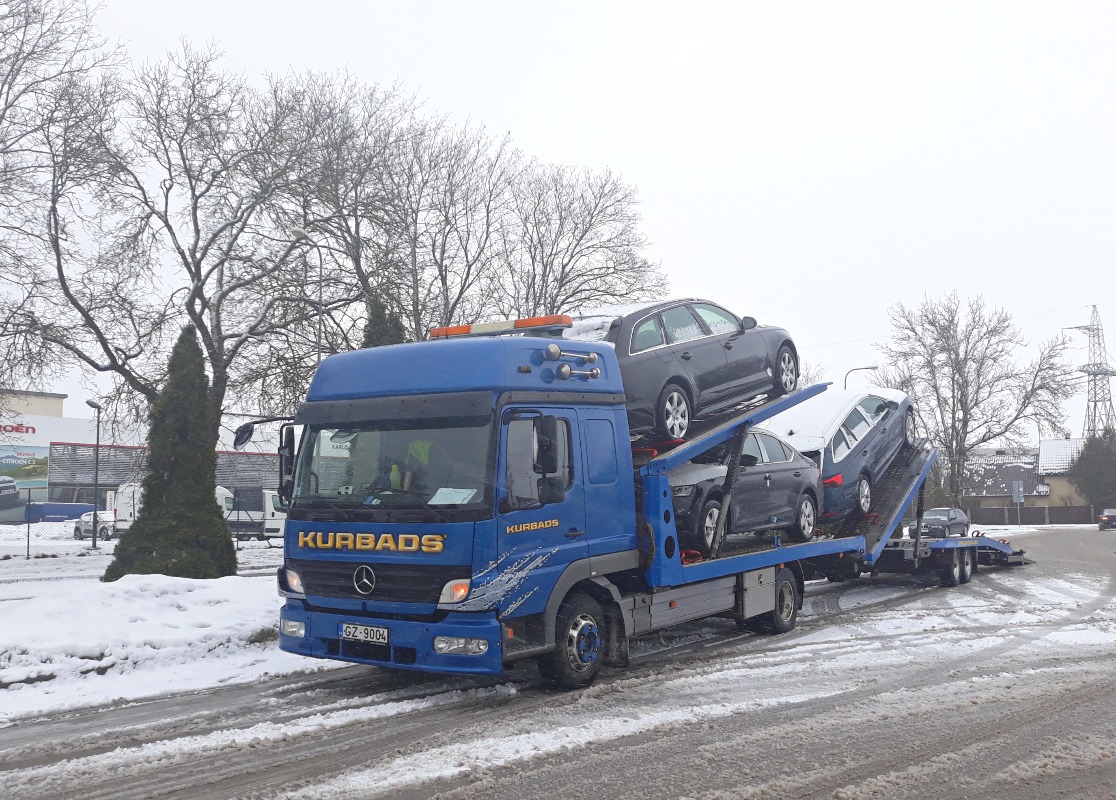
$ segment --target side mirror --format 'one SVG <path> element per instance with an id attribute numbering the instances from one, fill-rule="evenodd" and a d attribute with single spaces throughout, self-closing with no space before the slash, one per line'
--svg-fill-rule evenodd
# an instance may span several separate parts
<path id="1" fill-rule="evenodd" d="M 895 401 L 888 400 L 886 404 L 888 409 L 895 411 L 899 409 L 899 403 Z"/>
<path id="2" fill-rule="evenodd" d="M 278 449 L 280 478 L 278 493 L 284 506 L 289 505 L 293 493 L 294 479 L 294 461 L 295 451 L 293 426 L 285 423 L 280 429 L 280 444 Z"/>
<path id="3" fill-rule="evenodd" d="M 741 319 L 740 330 L 742 331 L 746 331 L 756 328 L 758 323 L 756 319 L 750 316 L 746 316 Z"/>
<path id="4" fill-rule="evenodd" d="M 741 454 L 740 459 L 740 466 L 747 468 L 756 466 L 759 462 L 758 457 L 750 454 Z"/>
<path id="5" fill-rule="evenodd" d="M 234 434 L 233 446 L 235 450 L 240 451 L 251 441 L 254 433 L 254 424 L 250 422 L 243 424 L 237 428 Z"/>
<path id="6" fill-rule="evenodd" d="M 557 418 L 550 415 L 544 415 L 535 417 L 533 421 L 535 440 L 537 444 L 537 452 L 535 460 L 535 471 L 540 474 L 549 475 L 558 472 L 558 431 Z"/>

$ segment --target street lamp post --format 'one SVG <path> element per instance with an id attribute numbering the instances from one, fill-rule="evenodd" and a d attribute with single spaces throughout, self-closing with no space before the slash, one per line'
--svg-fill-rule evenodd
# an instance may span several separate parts
<path id="1" fill-rule="evenodd" d="M 323 314 L 323 275 L 324 267 L 323 258 L 319 244 L 313 240 L 305 229 L 299 228 L 294 228 L 290 231 L 296 240 L 305 240 L 315 249 L 319 262 L 318 285 L 317 314 L 316 341 L 316 365 L 320 365 L 321 357 Z"/>
<path id="2" fill-rule="evenodd" d="M 847 389 L 847 382 L 848 376 L 854 372 L 859 371 L 876 371 L 880 368 L 877 366 L 865 366 L 851 369 L 845 374 L 844 383 L 844 388 Z"/>
<path id="3" fill-rule="evenodd" d="M 93 400 L 87 400 L 86 404 L 95 410 L 96 414 L 96 418 L 94 482 L 94 503 L 92 526 L 92 548 L 97 549 L 97 541 L 99 521 L 98 513 L 99 497 L 99 458 L 100 436 L 100 417 L 102 408 L 100 404 Z"/>

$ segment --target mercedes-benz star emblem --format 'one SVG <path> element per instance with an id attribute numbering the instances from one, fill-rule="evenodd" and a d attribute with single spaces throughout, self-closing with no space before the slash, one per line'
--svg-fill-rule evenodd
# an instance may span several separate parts
<path id="1" fill-rule="evenodd" d="M 360 595 L 365 596 L 369 595 L 375 588 L 376 578 L 372 569 L 365 565 L 361 565 L 354 571 L 353 578 L 353 583 L 356 590 Z"/>

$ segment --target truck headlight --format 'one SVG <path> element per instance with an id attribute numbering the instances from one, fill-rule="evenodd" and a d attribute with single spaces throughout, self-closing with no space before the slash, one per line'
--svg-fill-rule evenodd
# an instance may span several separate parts
<path id="1" fill-rule="evenodd" d="M 305 638 L 305 624 L 301 621 L 282 619 L 280 625 L 280 632 L 284 635 L 297 638 Z"/>
<path id="2" fill-rule="evenodd" d="M 290 591 L 301 594 L 305 594 L 305 590 L 301 578 L 298 573 L 288 568 L 284 568 L 284 574 L 287 587 Z"/>
<path id="3" fill-rule="evenodd" d="M 466 599 L 469 593 L 471 586 L 471 581 L 468 579 L 448 581 L 442 589 L 438 600 L 439 604 L 448 603 L 459 603 Z"/>
<path id="4" fill-rule="evenodd" d="M 675 497 L 688 497 L 693 493 L 694 485 L 681 485 L 672 487 L 672 495 Z"/>
<path id="5" fill-rule="evenodd" d="M 436 636 L 433 641 L 434 651 L 439 654 L 482 655 L 488 651 L 488 642 L 482 639 L 442 636 Z"/>

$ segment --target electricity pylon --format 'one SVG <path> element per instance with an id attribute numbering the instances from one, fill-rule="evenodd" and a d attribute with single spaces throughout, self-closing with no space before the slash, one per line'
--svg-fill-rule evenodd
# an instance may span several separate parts
<path id="1" fill-rule="evenodd" d="M 1116 429 L 1116 414 L 1113 407 L 1109 377 L 1116 375 L 1116 370 L 1108 363 L 1102 327 L 1097 307 L 1093 305 L 1090 324 L 1072 328 L 1086 333 L 1089 338 L 1089 348 L 1088 363 L 1078 369 L 1088 377 L 1087 407 L 1082 437 L 1088 438 L 1098 436 L 1107 429 Z"/>

